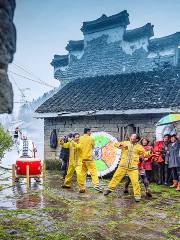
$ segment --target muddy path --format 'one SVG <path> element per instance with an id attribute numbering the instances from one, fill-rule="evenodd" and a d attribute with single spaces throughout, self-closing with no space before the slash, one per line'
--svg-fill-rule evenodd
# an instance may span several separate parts
<path id="1" fill-rule="evenodd" d="M 21 182 L 14 187 L 11 186 L 11 172 L 0 169 L 1 186 L 0 203 L 0 239 L 57 239 L 66 240 L 70 239 L 79 240 L 88 240 L 92 239 L 96 240 L 143 239 L 180 239 L 180 217 L 179 213 L 180 201 L 180 194 L 174 190 L 163 186 L 151 185 L 153 197 L 150 201 L 144 197 L 140 203 L 135 203 L 132 196 L 132 190 L 127 196 L 122 193 L 123 182 L 115 193 L 107 197 L 95 192 L 92 188 L 90 179 L 87 180 L 88 190 L 86 194 L 79 194 L 76 184 L 69 190 L 65 190 L 61 188 L 63 181 L 59 172 L 47 172 L 46 178 L 44 183 L 39 184 L 32 182 L 31 190 L 27 191 L 25 184 Z M 101 184 L 104 189 L 107 186 L 108 180 L 101 180 Z"/>

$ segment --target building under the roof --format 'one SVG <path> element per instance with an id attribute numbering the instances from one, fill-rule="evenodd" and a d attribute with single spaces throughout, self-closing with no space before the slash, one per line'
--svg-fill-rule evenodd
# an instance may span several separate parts
<path id="1" fill-rule="evenodd" d="M 84 35 L 84 40 L 76 41 L 69 41 L 66 48 L 68 55 L 55 55 L 51 63 L 54 68 L 54 76 L 61 81 L 62 89 L 39 107 L 36 111 L 36 116 L 40 118 L 44 118 L 45 150 L 45 160 L 59 158 L 59 147 L 55 150 L 50 148 L 49 140 L 52 129 L 56 129 L 59 137 L 66 135 L 71 132 L 77 132 L 82 133 L 84 127 L 91 127 L 93 131 L 106 131 L 121 140 L 125 138 L 132 132 L 137 132 L 150 138 L 153 139 L 155 135 L 155 124 L 161 117 L 170 112 L 179 112 L 180 102 L 180 69 L 180 33 L 176 33 L 167 37 L 150 39 L 154 35 L 153 30 L 153 26 L 149 23 L 139 28 L 131 30 L 126 30 L 129 23 L 129 15 L 126 10 L 118 14 L 110 16 L 103 15 L 96 20 L 83 23 L 81 30 Z M 180 125 L 176 126 L 180 129 Z"/>

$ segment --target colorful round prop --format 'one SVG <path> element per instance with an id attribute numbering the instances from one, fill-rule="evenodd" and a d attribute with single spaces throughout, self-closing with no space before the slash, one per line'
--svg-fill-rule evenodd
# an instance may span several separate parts
<path id="1" fill-rule="evenodd" d="M 96 132 L 98 133 L 93 133 L 92 136 L 95 141 L 94 157 L 99 176 L 104 176 L 114 171 L 118 164 L 120 159 L 121 154 L 121 150 L 115 147 L 114 148 L 114 143 L 117 142 L 117 139 L 112 136 L 111 135 L 104 132 Z"/>

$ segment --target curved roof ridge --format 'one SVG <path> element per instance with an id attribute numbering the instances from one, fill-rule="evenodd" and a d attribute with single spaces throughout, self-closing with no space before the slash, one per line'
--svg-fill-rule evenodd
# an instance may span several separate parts
<path id="1" fill-rule="evenodd" d="M 132 41 L 138 38 L 142 38 L 142 37 L 146 36 L 150 38 L 150 37 L 154 36 L 154 34 L 153 27 L 155 26 L 150 24 L 152 23 L 148 23 L 144 25 L 144 26 L 130 30 L 126 30 L 126 31 L 123 36 L 123 39 L 126 41 Z"/>

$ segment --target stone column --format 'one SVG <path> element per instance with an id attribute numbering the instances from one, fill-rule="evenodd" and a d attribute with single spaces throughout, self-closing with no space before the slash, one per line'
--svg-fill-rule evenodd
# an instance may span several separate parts
<path id="1" fill-rule="evenodd" d="M 13 108 L 13 95 L 12 86 L 8 78 L 7 72 L 8 66 L 8 64 L 12 62 L 14 53 L 15 53 L 16 49 L 16 30 L 13 21 L 14 12 L 16 4 L 15 5 L 15 0 L 0 0 L 0 113 L 11 113 Z"/>

